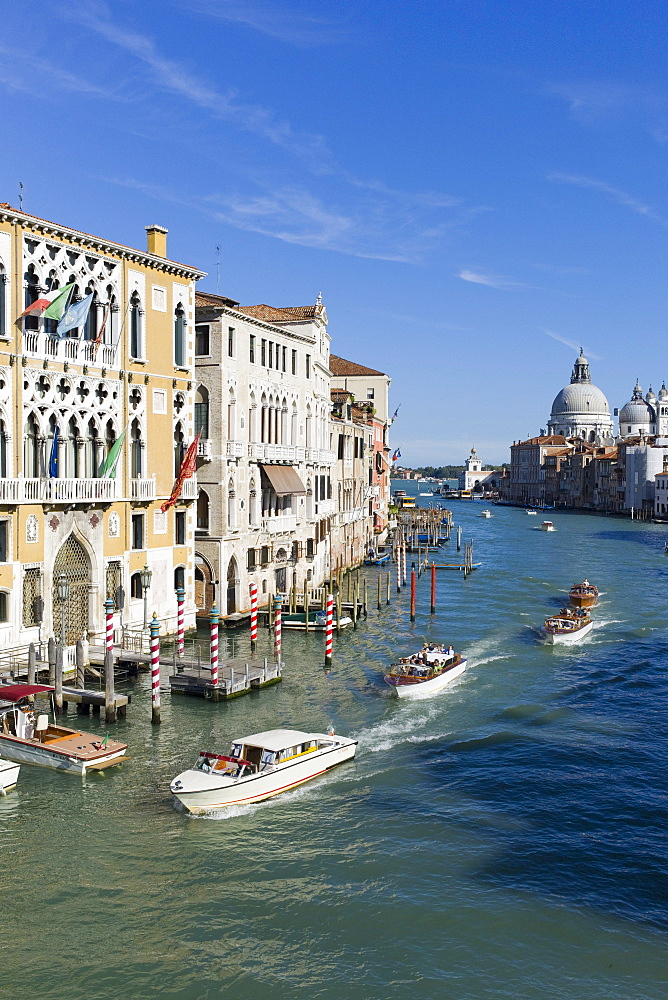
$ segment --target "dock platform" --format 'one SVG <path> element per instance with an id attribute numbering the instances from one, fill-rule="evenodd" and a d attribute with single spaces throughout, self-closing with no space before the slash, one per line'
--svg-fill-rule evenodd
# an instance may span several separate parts
<path id="1" fill-rule="evenodd" d="M 172 694 L 188 695 L 215 701 L 228 700 L 277 683 L 282 680 L 282 663 L 274 661 L 247 659 L 232 659 L 219 662 L 218 669 L 218 684 L 215 688 L 211 680 L 211 665 L 187 665 L 181 661 L 176 663 L 176 672 L 170 675 L 169 682 Z"/>
<path id="2" fill-rule="evenodd" d="M 92 707 L 94 714 L 99 714 L 100 710 L 105 708 L 105 692 L 87 689 L 62 686 L 63 706 L 66 712 L 68 703 L 76 704 L 78 714 L 89 714 Z M 131 700 L 131 695 L 115 694 L 113 701 L 113 709 L 121 717 L 126 717 L 127 707 Z"/>

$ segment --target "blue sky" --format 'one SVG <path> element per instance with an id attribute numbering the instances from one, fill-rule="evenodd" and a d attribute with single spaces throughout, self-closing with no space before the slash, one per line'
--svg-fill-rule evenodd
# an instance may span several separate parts
<path id="1" fill-rule="evenodd" d="M 484 461 L 507 461 L 509 443 L 546 425 L 552 398 L 569 379 L 575 347 L 583 343 L 596 381 L 614 406 L 624 405 L 637 376 L 645 389 L 668 377 L 666 258 L 668 239 L 668 84 L 665 55 L 667 11 L 664 3 L 417 0 L 306 2 L 302 0 L 38 0 L 27 9 L 20 0 L 4 0 L 0 53 L 0 199 L 16 206 L 18 181 L 24 183 L 24 209 L 37 215 L 142 248 L 148 222 L 169 227 L 169 255 L 208 271 L 201 288 L 217 290 L 216 247 L 220 247 L 219 291 L 246 304 L 304 305 L 324 294 L 334 352 L 392 375 L 392 406 L 402 404 L 392 435 L 406 465 L 461 462 L 474 441 Z"/>

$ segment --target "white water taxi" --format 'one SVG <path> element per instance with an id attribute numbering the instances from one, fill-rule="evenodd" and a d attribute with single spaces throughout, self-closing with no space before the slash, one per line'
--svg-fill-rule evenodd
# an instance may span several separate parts
<path id="1" fill-rule="evenodd" d="M 547 642 L 552 643 L 574 643 L 579 641 L 587 635 L 593 628 L 593 621 L 584 609 L 563 609 L 556 615 L 550 616 L 545 620 L 543 628 Z"/>
<path id="2" fill-rule="evenodd" d="M 544 531 L 552 532 L 553 531 L 557 531 L 552 521 L 543 521 L 541 524 L 540 529 Z"/>
<path id="3" fill-rule="evenodd" d="M 492 516 L 492 512 L 487 509 L 483 510 L 483 512 L 482 510 L 478 516 L 484 518 L 491 518 Z"/>
<path id="4" fill-rule="evenodd" d="M 36 764 L 83 775 L 92 770 L 99 770 L 119 764 L 126 759 L 127 744 L 105 737 L 101 740 L 93 734 L 53 724 L 49 720 L 48 714 L 35 708 L 34 698 L 54 691 L 52 686 L 20 684 L 0 687 L 0 753 L 9 760 L 23 763 Z"/>
<path id="5" fill-rule="evenodd" d="M 194 767 L 181 773 L 171 782 L 170 790 L 191 814 L 198 815 L 228 807 L 259 802 L 285 791 L 292 789 L 355 756 L 357 741 L 332 734 L 308 733 L 294 730 L 278 729 L 252 735 L 234 742 L 229 757 L 202 750 Z"/>
<path id="6" fill-rule="evenodd" d="M 0 758 L 0 795 L 4 795 L 16 786 L 18 779 L 20 768 L 20 764 L 8 761 Z"/>
<path id="7" fill-rule="evenodd" d="M 526 509 L 525 514 L 531 516 L 537 516 L 537 511 L 532 509 Z"/>
<path id="8" fill-rule="evenodd" d="M 455 653 L 452 647 L 445 648 L 426 645 L 419 652 L 392 665 L 391 669 L 384 679 L 399 698 L 417 699 L 435 694 L 464 672 L 468 661 L 460 655 Z"/>

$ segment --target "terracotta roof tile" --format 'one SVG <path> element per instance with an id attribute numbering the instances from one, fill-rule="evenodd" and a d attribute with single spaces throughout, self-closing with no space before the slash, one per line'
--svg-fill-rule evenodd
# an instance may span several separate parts
<path id="1" fill-rule="evenodd" d="M 385 375 L 385 373 L 347 360 L 335 355 L 330 355 L 330 369 L 333 375 L 338 376 L 371 375 L 376 376 L 381 375 Z"/>
<path id="2" fill-rule="evenodd" d="M 239 311 L 260 320 L 271 323 L 284 323 L 317 318 L 321 316 L 324 311 L 324 307 L 321 303 L 308 306 L 282 307 L 273 307 L 266 304 L 259 304 L 250 306 L 239 306 Z"/>
<path id="3" fill-rule="evenodd" d="M 195 302 L 196 308 L 205 308 L 228 307 L 235 308 L 240 304 L 236 301 L 224 296 L 198 290 L 196 291 Z"/>

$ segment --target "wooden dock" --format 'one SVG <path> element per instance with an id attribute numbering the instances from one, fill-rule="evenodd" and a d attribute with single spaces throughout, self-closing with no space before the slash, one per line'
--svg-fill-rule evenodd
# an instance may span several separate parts
<path id="1" fill-rule="evenodd" d="M 99 714 L 101 708 L 105 708 L 105 692 L 79 688 L 62 686 L 63 707 L 65 712 L 69 703 L 77 704 L 78 714 L 89 714 L 92 707 L 93 714 Z M 118 716 L 125 717 L 128 705 L 131 701 L 131 696 L 123 694 L 114 694 L 113 707 Z"/>
<path id="2" fill-rule="evenodd" d="M 189 695 L 215 701 L 228 700 L 277 683 L 282 680 L 282 663 L 265 660 L 243 659 L 233 659 L 220 662 L 218 668 L 218 684 L 215 688 L 211 681 L 211 665 L 187 665 L 182 661 L 177 661 L 176 672 L 170 675 L 169 682 L 172 694 Z"/>

